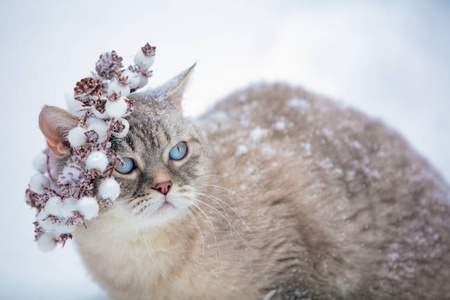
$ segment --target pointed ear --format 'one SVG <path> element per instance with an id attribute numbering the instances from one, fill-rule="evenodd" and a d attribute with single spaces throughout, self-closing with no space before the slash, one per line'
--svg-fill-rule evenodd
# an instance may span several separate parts
<path id="1" fill-rule="evenodd" d="M 80 117 L 74 115 L 63 109 L 53 106 L 48 106 L 43 108 L 39 116 L 39 126 L 47 141 L 47 145 L 56 157 L 62 158 L 70 153 L 70 145 L 67 140 L 67 136 L 70 130 L 78 125 Z"/>
<path id="2" fill-rule="evenodd" d="M 173 102 L 177 107 L 181 107 L 181 103 L 189 78 L 193 71 L 196 65 L 196 63 L 189 68 L 173 78 L 161 86 L 156 89 L 157 99 L 163 99 L 167 101 Z"/>

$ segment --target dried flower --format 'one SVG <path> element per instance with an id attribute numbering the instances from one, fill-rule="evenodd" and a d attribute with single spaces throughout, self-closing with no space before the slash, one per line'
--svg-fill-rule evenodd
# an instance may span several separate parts
<path id="1" fill-rule="evenodd" d="M 105 105 L 107 101 L 107 99 L 100 99 L 96 101 L 95 105 L 95 109 L 102 114 L 105 113 Z"/>
<path id="2" fill-rule="evenodd" d="M 147 44 L 143 47 L 141 47 L 142 51 L 145 56 L 155 56 L 156 47 L 151 47 L 149 43 L 145 43 Z"/>
<path id="3" fill-rule="evenodd" d="M 116 93 L 114 90 L 113 92 L 107 95 L 106 96 L 106 97 L 108 100 L 113 102 L 117 100 L 121 97 L 121 93 Z"/>
<path id="4" fill-rule="evenodd" d="M 119 71 L 116 76 L 116 78 L 117 82 L 118 82 L 123 85 L 128 85 L 130 83 L 128 79 L 128 76 L 124 76 L 122 72 L 123 71 Z"/>
<path id="5" fill-rule="evenodd" d="M 105 79 L 112 79 L 123 66 L 122 63 L 123 58 L 117 55 L 114 49 L 111 53 L 107 52 L 100 55 L 99 59 L 96 64 L 96 70 L 99 76 Z"/>
<path id="6" fill-rule="evenodd" d="M 112 126 L 112 131 L 116 133 L 118 133 L 122 132 L 125 128 L 125 126 L 121 120 L 118 120 L 114 122 Z"/>
<path id="7" fill-rule="evenodd" d="M 132 99 L 125 98 L 125 102 L 127 103 L 128 107 L 126 113 L 126 115 L 128 115 L 135 109 L 134 100 Z"/>
<path id="8" fill-rule="evenodd" d="M 90 130 L 84 133 L 87 139 L 87 142 L 92 143 L 96 143 L 98 140 L 99 136 L 97 132 L 93 130 Z"/>
<path id="9" fill-rule="evenodd" d="M 120 196 L 120 186 L 112 177 L 116 164 L 124 162 L 111 147 L 110 137 L 121 138 L 125 137 L 129 130 L 129 124 L 125 117 L 135 109 L 134 100 L 126 98 L 130 92 L 145 85 L 151 73 L 149 69 L 154 60 L 155 48 L 147 43 L 138 53 L 138 63 L 121 72 L 122 60 L 114 51 L 102 54 L 96 64 L 97 74 L 81 79 L 74 88 L 74 98 L 82 103 L 85 108 L 79 110 L 85 114 L 77 126 L 70 131 L 67 139 L 72 148 L 73 155 L 62 168 L 57 177 L 52 172 L 48 148 L 45 155 L 40 155 L 37 166 L 39 174 L 34 175 L 26 192 L 26 203 L 38 210 L 35 223 L 35 236 L 40 250 L 47 251 L 54 249 L 56 242 L 64 245 L 67 240 L 71 238 L 76 225 L 83 224 L 86 228 L 85 221 L 95 218 L 98 214 L 99 210 L 98 204 L 106 206 L 113 203 Z M 94 197 L 94 187 L 100 178 L 102 181 Z"/>
<path id="10" fill-rule="evenodd" d="M 83 106 L 89 106 L 93 105 L 95 101 L 102 92 L 102 84 L 98 81 L 91 77 L 87 77 L 82 79 L 76 83 L 76 87 L 74 89 L 74 98 L 79 101 L 83 103 Z"/>

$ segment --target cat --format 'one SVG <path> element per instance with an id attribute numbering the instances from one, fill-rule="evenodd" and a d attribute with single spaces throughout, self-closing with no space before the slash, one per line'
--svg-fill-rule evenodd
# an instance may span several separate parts
<path id="1" fill-rule="evenodd" d="M 160 88 L 131 94 L 137 109 L 128 117 L 130 131 L 125 139 L 112 141 L 112 147 L 128 164 L 117 167 L 113 177 L 121 184 L 121 194 L 114 204 L 102 210 L 98 217 L 76 229 L 74 238 L 85 265 L 96 282 L 114 299 L 450 299 L 450 224 L 449 187 L 435 170 L 409 146 L 403 138 L 382 124 L 353 109 L 343 107 L 326 98 L 286 84 L 256 84 L 233 94 L 193 122 L 183 117 L 181 103 L 192 67 Z M 70 112 L 47 106 L 41 113 L 40 120 L 44 135 L 49 139 L 48 127 L 57 135 L 55 163 L 61 166 L 69 156 L 67 132 L 78 123 Z"/>

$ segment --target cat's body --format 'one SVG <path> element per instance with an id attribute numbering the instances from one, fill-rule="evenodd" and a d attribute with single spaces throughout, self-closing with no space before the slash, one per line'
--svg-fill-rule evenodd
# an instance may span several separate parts
<path id="1" fill-rule="evenodd" d="M 382 125 L 353 110 L 343 108 L 328 100 L 285 85 L 258 85 L 233 95 L 220 103 L 199 120 L 200 134 L 172 108 L 147 95 L 135 94 L 137 108 L 130 119 L 130 132 L 127 142 L 117 144 L 117 151 L 123 156 L 131 156 L 137 160 L 141 171 L 129 178 L 121 177 L 122 198 L 92 221 L 87 223 L 88 229 L 80 228 L 75 232 L 75 239 L 86 266 L 98 283 L 115 299 L 262 299 L 266 294 L 278 299 L 442 299 L 450 297 L 450 225 L 449 190 L 438 174 L 397 135 Z M 172 191 L 175 207 L 180 207 L 178 212 L 160 210 L 149 216 L 144 214 L 151 208 L 144 203 L 158 194 L 151 187 L 162 179 L 173 181 Z M 164 158 L 171 146 L 181 140 L 188 140 L 192 151 L 183 165 L 173 165 Z M 184 199 L 196 202 L 188 207 L 178 203 Z M 172 215 L 169 221 L 162 221 L 165 215 Z"/>

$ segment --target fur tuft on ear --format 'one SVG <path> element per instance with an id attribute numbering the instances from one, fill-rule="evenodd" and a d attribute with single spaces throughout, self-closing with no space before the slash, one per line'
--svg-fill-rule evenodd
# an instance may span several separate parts
<path id="1" fill-rule="evenodd" d="M 181 106 L 181 101 L 187 85 L 189 78 L 193 71 L 196 65 L 196 63 L 186 70 L 180 73 L 180 74 L 169 81 L 162 86 L 161 89 L 166 91 L 164 98 L 167 101 L 173 101 L 177 106 Z"/>
<path id="2" fill-rule="evenodd" d="M 150 90 L 146 92 L 136 94 L 131 97 L 137 99 L 143 98 L 145 99 L 150 96 L 158 101 L 168 101 L 174 103 L 176 106 L 181 107 L 181 101 L 187 85 L 189 78 L 193 71 L 196 65 L 196 63 L 189 68 L 160 86 L 154 89 Z"/>
<path id="3" fill-rule="evenodd" d="M 54 106 L 45 106 L 42 110 L 39 116 L 39 126 L 47 141 L 47 145 L 54 155 L 61 158 L 69 154 L 70 152 L 70 146 L 67 140 L 67 136 L 70 130 L 78 125 L 81 118 L 70 113 L 70 112 Z"/>

